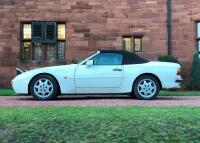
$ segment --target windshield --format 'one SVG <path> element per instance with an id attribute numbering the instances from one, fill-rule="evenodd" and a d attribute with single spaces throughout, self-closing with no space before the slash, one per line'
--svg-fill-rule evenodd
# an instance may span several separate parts
<path id="1" fill-rule="evenodd" d="M 95 54 L 96 53 L 98 52 L 93 52 L 87 56 L 82 60 L 81 60 L 77 63 L 79 64 L 85 60 L 89 57 Z"/>

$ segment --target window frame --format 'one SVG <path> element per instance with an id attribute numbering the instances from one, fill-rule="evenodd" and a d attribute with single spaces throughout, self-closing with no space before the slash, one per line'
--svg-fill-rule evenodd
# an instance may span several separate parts
<path id="1" fill-rule="evenodd" d="M 139 53 L 143 51 L 143 35 L 124 35 L 123 37 L 122 35 L 123 45 L 123 49 L 126 50 L 125 43 L 124 42 L 124 38 L 131 38 L 131 52 Z M 140 39 L 140 44 L 141 46 L 140 51 L 137 51 L 135 47 L 135 39 L 138 39 L 136 38 Z"/>
<path id="2" fill-rule="evenodd" d="M 66 56 L 65 52 L 63 53 L 64 55 L 63 54 L 64 59 L 58 59 L 59 55 L 58 57 L 58 43 L 60 42 L 64 42 L 64 51 L 66 51 L 66 21 L 20 21 L 20 35 L 19 33 L 20 39 L 19 37 L 20 41 L 20 61 L 27 61 L 29 62 L 36 61 L 38 62 L 51 61 L 47 59 L 47 55 L 45 56 L 43 55 L 47 53 L 47 46 L 46 49 L 42 48 L 42 60 L 35 60 L 34 57 L 34 51 L 33 44 L 34 42 L 32 40 L 33 37 L 31 35 L 31 39 L 24 39 L 24 34 L 23 36 L 24 32 L 24 24 L 31 24 L 31 29 L 32 27 L 32 23 L 35 22 L 44 22 L 44 24 L 49 22 L 51 23 L 55 22 L 56 26 L 55 37 L 56 41 L 55 39 L 55 59 L 53 60 L 58 61 L 64 61 L 65 59 L 65 54 Z M 31 42 L 31 58 L 29 59 L 25 59 L 24 56 L 24 42 Z M 58 25 L 60 24 L 64 24 L 65 26 L 65 39 L 59 40 L 61 39 L 58 39 L 57 35 L 58 29 Z M 48 43 L 40 43 L 42 47 L 43 44 L 53 44 L 50 42 L 46 42 Z M 43 32 L 45 29 L 44 27 Z M 43 51 L 46 50 L 46 52 Z M 32 32 L 32 28 L 31 31 Z M 34 33 L 30 33 L 32 34 Z M 36 41 L 35 43 L 37 43 Z M 45 35 L 45 32 L 44 33 Z"/>
<path id="3" fill-rule="evenodd" d="M 200 24 L 200 20 L 199 20 L 195 22 L 196 28 L 195 28 L 195 42 L 196 42 L 196 49 L 199 55 L 200 54 L 200 45 L 199 45 L 199 42 L 200 42 L 200 37 L 197 37 L 200 36 L 200 35 L 198 35 L 198 30 L 200 30 L 200 27 L 198 27 L 198 24 Z M 198 29 L 199 28 L 199 29 Z"/>
<path id="4" fill-rule="evenodd" d="M 31 22 L 25 21 L 21 22 L 20 23 L 20 60 L 27 61 L 31 61 L 33 57 L 32 52 L 33 54 L 32 48 L 32 44 L 31 39 L 24 39 L 24 34 L 23 36 L 24 32 L 24 31 L 23 27 L 24 29 L 23 25 L 26 24 L 31 24 Z M 31 56 L 30 60 L 25 60 L 24 57 L 24 42 L 31 42 Z"/>
<path id="5" fill-rule="evenodd" d="M 59 60 L 65 60 L 65 52 L 64 53 L 64 59 L 58 59 L 58 43 L 60 42 L 64 42 L 64 51 L 67 51 L 66 50 L 66 22 L 62 21 L 57 21 L 56 24 L 56 39 L 57 39 L 56 44 L 57 48 L 56 49 L 56 59 Z M 65 39 L 58 39 L 58 37 L 57 37 L 58 35 L 57 36 L 58 33 L 58 24 L 65 24 Z"/>

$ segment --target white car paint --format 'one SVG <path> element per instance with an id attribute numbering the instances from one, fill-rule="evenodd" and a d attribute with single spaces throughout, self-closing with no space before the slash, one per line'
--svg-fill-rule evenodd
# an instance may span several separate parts
<path id="1" fill-rule="evenodd" d="M 78 64 L 65 65 L 61 66 L 56 66 L 36 69 L 25 72 L 15 77 L 12 81 L 12 86 L 16 93 L 21 94 L 29 94 L 29 89 L 28 91 L 30 81 L 36 76 L 40 74 L 49 74 L 53 76 L 57 80 L 61 90 L 61 94 L 69 94 L 100 93 L 128 93 L 132 91 L 132 87 L 134 82 L 136 78 L 143 74 L 152 74 L 156 76 L 160 81 L 163 89 L 180 88 L 180 83 L 177 83 L 176 80 L 182 80 L 181 76 L 177 75 L 177 71 L 180 65 L 175 63 L 159 62 L 155 61 L 156 62 L 150 62 L 142 64 L 123 65 L 103 66 L 98 65 L 94 65 L 90 67 L 86 66 L 84 63 L 90 59 L 94 56 L 100 53 L 99 51 L 94 54 Z"/>

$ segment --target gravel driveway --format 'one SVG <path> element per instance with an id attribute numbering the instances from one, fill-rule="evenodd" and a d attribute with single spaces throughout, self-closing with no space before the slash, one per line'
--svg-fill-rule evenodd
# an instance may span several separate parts
<path id="1" fill-rule="evenodd" d="M 59 106 L 82 106 L 80 107 L 89 106 L 100 107 L 121 106 L 187 106 L 191 107 L 196 106 L 200 106 L 200 97 L 195 96 L 185 97 L 187 96 L 179 97 L 172 96 L 168 97 L 167 96 L 163 97 L 159 97 L 155 100 L 149 101 L 145 101 L 133 99 L 131 97 L 123 95 L 122 96 L 116 95 L 118 96 L 61 96 L 56 99 L 57 100 L 49 101 L 38 101 L 34 100 L 31 96 L 0 96 L 0 107 L 38 107 Z"/>

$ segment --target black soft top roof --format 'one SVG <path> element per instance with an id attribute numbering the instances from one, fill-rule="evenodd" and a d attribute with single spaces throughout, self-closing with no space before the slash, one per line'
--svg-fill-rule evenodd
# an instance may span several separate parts
<path id="1" fill-rule="evenodd" d="M 123 63 L 124 65 L 129 64 L 139 64 L 148 63 L 149 61 L 141 57 L 140 57 L 134 53 L 123 50 L 102 50 L 99 52 L 104 53 L 117 53 L 122 55 L 123 57 Z"/>

